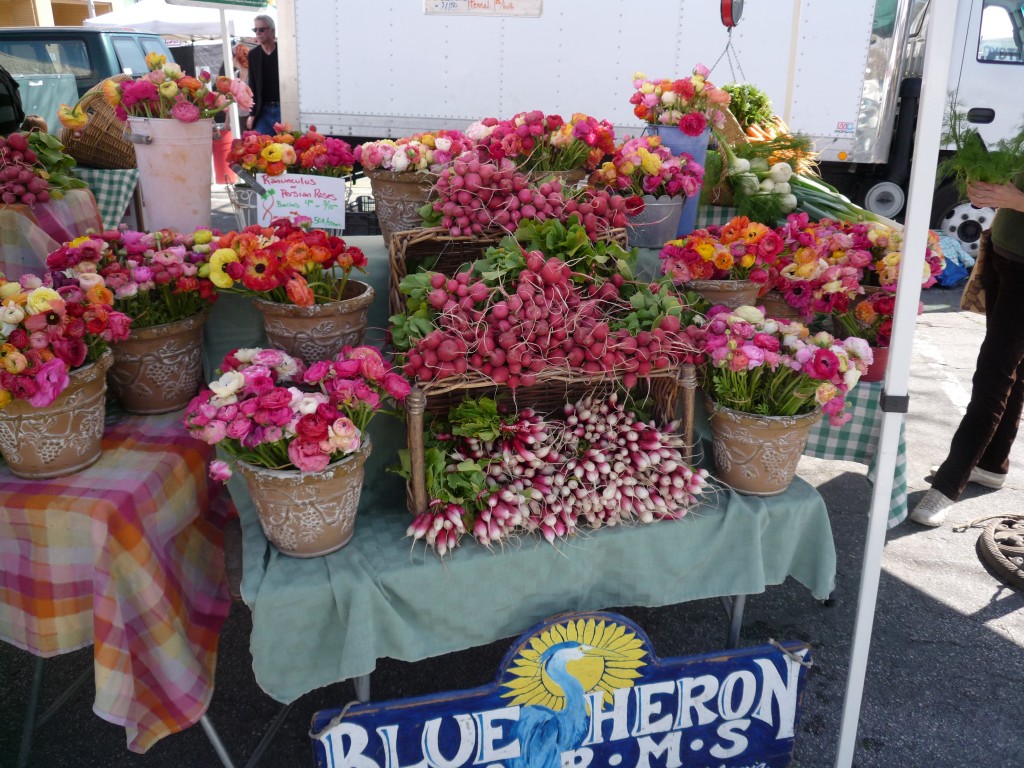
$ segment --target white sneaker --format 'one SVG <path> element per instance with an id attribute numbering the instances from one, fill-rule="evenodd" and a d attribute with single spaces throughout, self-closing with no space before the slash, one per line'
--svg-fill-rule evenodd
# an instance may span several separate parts
<path id="1" fill-rule="evenodd" d="M 925 495 L 909 515 L 912 520 L 920 524 L 931 527 L 941 526 L 947 514 L 948 510 L 955 502 L 933 488 L 927 491 Z"/>
<path id="2" fill-rule="evenodd" d="M 1003 487 L 1006 481 L 1007 475 L 988 471 L 975 467 L 972 471 L 968 481 L 992 489 L 999 489 Z M 939 469 L 939 465 L 933 465 L 930 469 L 932 475 L 935 475 Z"/>

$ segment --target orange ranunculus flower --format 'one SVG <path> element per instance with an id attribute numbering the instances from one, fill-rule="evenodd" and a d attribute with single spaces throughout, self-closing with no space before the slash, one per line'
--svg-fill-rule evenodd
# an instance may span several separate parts
<path id="1" fill-rule="evenodd" d="M 273 137 L 273 142 L 280 144 L 292 145 L 295 141 L 295 137 L 289 133 L 279 133 Z"/>
<path id="2" fill-rule="evenodd" d="M 273 176 L 281 175 L 286 171 L 287 167 L 283 162 L 277 161 L 279 162 L 267 162 L 265 171 L 268 175 Z"/>
<path id="3" fill-rule="evenodd" d="M 101 90 L 105 99 L 111 106 L 116 107 L 121 103 L 122 93 L 119 83 L 113 80 L 107 79 L 102 82 Z"/>
<path id="4" fill-rule="evenodd" d="M 312 306 L 315 302 L 315 296 L 305 280 L 302 276 L 296 276 L 288 280 L 285 287 L 288 298 L 297 306 Z"/>
<path id="5" fill-rule="evenodd" d="M 309 250 L 311 261 L 317 264 L 322 264 L 328 261 L 333 257 L 330 248 L 320 245 L 312 245 Z"/>
<path id="6" fill-rule="evenodd" d="M 215 83 L 215 88 L 218 93 L 226 95 L 231 92 L 231 82 L 232 78 L 223 75 L 217 77 Z"/>
<path id="7" fill-rule="evenodd" d="M 855 310 L 855 316 L 857 320 L 865 326 L 869 326 L 875 322 L 879 316 L 871 302 L 867 300 L 863 300 L 856 305 Z"/>
<path id="8" fill-rule="evenodd" d="M 749 217 L 743 216 L 739 216 L 734 218 L 726 224 L 722 226 L 719 239 L 724 244 L 728 244 L 740 238 L 742 232 L 750 223 Z"/>
<path id="9" fill-rule="evenodd" d="M 644 104 L 638 104 L 634 106 L 633 112 L 635 116 L 643 120 L 646 120 L 649 114 L 649 110 Z"/>
<path id="10" fill-rule="evenodd" d="M 727 249 L 723 249 L 716 252 L 713 260 L 714 266 L 718 269 L 728 271 L 734 264 L 734 260 L 732 255 Z"/>
<path id="11" fill-rule="evenodd" d="M 799 264 L 806 264 L 817 263 L 818 259 L 818 256 L 814 249 L 807 247 L 800 247 L 795 253 L 793 257 L 794 263 Z"/>
<path id="12" fill-rule="evenodd" d="M 88 304 L 95 304 L 112 305 L 114 300 L 113 292 L 104 285 L 97 283 L 86 292 L 85 297 Z"/>
<path id="13" fill-rule="evenodd" d="M 740 235 L 748 244 L 757 244 L 762 240 L 769 230 L 767 226 L 758 222 L 750 222 L 741 230 Z"/>
<path id="14" fill-rule="evenodd" d="M 184 76 L 176 81 L 179 88 L 195 92 L 196 91 L 203 87 L 203 83 L 196 78 L 191 76 Z"/>
<path id="15" fill-rule="evenodd" d="M 286 265 L 294 270 L 303 271 L 307 265 L 312 261 L 311 249 L 305 242 L 296 242 L 289 247 L 285 253 L 284 260 Z"/>

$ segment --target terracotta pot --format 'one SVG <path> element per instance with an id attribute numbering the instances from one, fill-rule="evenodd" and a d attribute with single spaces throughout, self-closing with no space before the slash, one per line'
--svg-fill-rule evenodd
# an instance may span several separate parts
<path id="1" fill-rule="evenodd" d="M 423 228 L 423 221 L 418 211 L 429 200 L 434 184 L 438 178 L 436 174 L 424 172 L 411 172 L 401 173 L 377 170 L 368 170 L 364 173 L 370 180 L 378 220 L 386 246 L 390 243 L 391 235 L 395 232 Z"/>
<path id="2" fill-rule="evenodd" d="M 330 465 L 321 472 L 301 472 L 297 470 L 272 470 L 238 461 L 237 467 L 247 486 L 257 512 L 261 526 L 268 540 L 283 554 L 295 557 L 308 558 L 329 554 L 345 546 L 352 539 L 364 476 L 364 465 L 372 449 L 368 436 L 360 449 L 347 457 Z"/>
<path id="3" fill-rule="evenodd" d="M 28 479 L 48 479 L 75 473 L 95 463 L 101 455 L 106 409 L 106 373 L 112 362 L 112 355 L 108 350 L 95 362 L 69 373 L 70 384 L 50 406 L 36 408 L 24 400 L 14 400 L 0 412 L 0 452 L 15 476 Z"/>
<path id="4" fill-rule="evenodd" d="M 665 195 L 656 198 L 652 195 L 643 195 L 644 209 L 640 214 L 629 218 L 627 228 L 628 245 L 632 247 L 655 248 L 660 249 L 669 241 L 676 237 L 676 232 L 683 209 L 684 198 Z"/>
<path id="5" fill-rule="evenodd" d="M 712 433 L 716 475 L 721 481 L 742 494 L 760 496 L 778 495 L 786 491 L 795 476 L 798 461 L 804 450 L 811 427 L 819 421 L 822 415 L 820 410 L 797 416 L 763 416 L 732 410 L 706 399 Z"/>
<path id="6" fill-rule="evenodd" d="M 791 320 L 802 322 L 804 321 L 799 310 L 791 306 L 786 300 L 782 291 L 769 291 L 758 299 L 756 303 L 764 306 L 766 317 L 778 319 Z"/>
<path id="7" fill-rule="evenodd" d="M 878 382 L 884 380 L 889 354 L 889 347 L 871 347 L 873 355 L 873 361 L 866 373 L 862 375 L 860 381 L 867 382 Z"/>
<path id="8" fill-rule="evenodd" d="M 262 314 L 266 335 L 270 345 L 301 359 L 307 364 L 332 358 L 345 346 L 362 344 L 369 310 L 375 295 L 374 289 L 369 284 L 350 279 L 345 288 L 342 300 L 304 307 L 255 299 L 254 306 Z"/>
<path id="9" fill-rule="evenodd" d="M 700 294 L 713 305 L 726 305 L 732 309 L 746 305 L 756 305 L 760 285 L 750 280 L 692 280 L 686 283 L 687 289 L 692 290 Z"/>
<path id="10" fill-rule="evenodd" d="M 113 345 L 114 362 L 108 373 L 109 385 L 127 412 L 138 414 L 161 414 L 184 408 L 196 394 L 203 379 L 202 331 L 207 318 L 206 310 L 179 321 L 146 328 L 132 329 L 128 339 Z"/>

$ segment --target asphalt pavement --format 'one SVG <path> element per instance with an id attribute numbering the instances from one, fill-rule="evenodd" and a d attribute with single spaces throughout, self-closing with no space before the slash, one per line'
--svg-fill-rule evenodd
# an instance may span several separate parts
<path id="1" fill-rule="evenodd" d="M 908 521 L 888 531 L 855 759 L 858 768 L 1016 766 L 1024 762 L 1018 696 L 1024 688 L 1024 596 L 991 573 L 975 551 L 981 528 L 953 529 L 983 516 L 1019 512 L 1024 495 L 1024 442 L 1017 441 L 1007 486 L 998 492 L 971 485 L 942 528 L 928 529 Z M 838 554 L 837 588 L 829 605 L 816 601 L 803 586 L 791 580 L 748 599 L 741 645 L 791 639 L 810 642 L 816 663 L 808 676 L 793 765 L 814 768 L 834 766 L 851 646 L 871 490 L 862 465 L 804 458 L 798 474 L 816 487 L 827 503 Z M 969 396 L 971 375 L 984 328 L 982 317 L 958 311 L 959 289 L 934 288 L 924 292 L 925 312 L 918 320 L 911 364 L 910 409 L 906 424 L 911 506 L 924 493 L 929 465 L 940 463 Z M 127 752 L 124 729 L 100 719 L 90 710 L 94 691 L 89 683 L 38 733 L 28 764 L 42 768 L 214 768 L 220 764 L 199 725 L 164 739 L 143 756 Z M 214 694 L 208 713 L 238 766 L 243 766 L 280 706 L 260 690 L 253 677 L 248 642 L 251 619 L 245 604 L 234 603 L 221 637 Z M 413 664 L 381 659 L 371 679 L 373 699 L 384 700 L 474 687 L 491 681 L 512 639 Z M 727 626 L 718 601 L 708 600 L 654 609 L 607 606 L 636 621 L 652 639 L 656 654 L 666 657 L 720 650 Z M 313 765 L 307 732 L 313 711 L 343 705 L 355 698 L 352 684 L 346 681 L 308 694 L 292 706 L 261 764 L 275 768 Z M 8 645 L 0 643 L 0 768 L 14 765 L 34 658 Z M 42 701 L 49 702 L 91 663 L 90 648 L 46 661 Z M 230 227 L 226 197 L 217 190 L 215 225 Z"/>

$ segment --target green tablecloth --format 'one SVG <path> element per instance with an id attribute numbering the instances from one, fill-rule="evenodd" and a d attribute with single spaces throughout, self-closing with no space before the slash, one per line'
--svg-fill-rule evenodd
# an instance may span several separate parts
<path id="1" fill-rule="evenodd" d="M 106 229 L 114 229 L 119 225 L 132 198 L 138 179 L 139 172 L 137 168 L 129 169 L 97 169 L 78 166 L 74 170 L 75 174 L 88 185 L 94 196 Z"/>
<path id="2" fill-rule="evenodd" d="M 370 425 L 373 442 L 354 539 L 333 555 L 307 560 L 284 557 L 266 542 L 240 477 L 232 480 L 230 488 L 242 519 L 244 568 L 242 593 L 253 614 L 251 649 L 256 680 L 269 695 L 286 703 L 310 690 L 373 671 L 379 657 L 415 661 L 515 635 L 539 621 L 558 612 L 624 606 L 656 606 L 715 596 L 758 593 L 792 575 L 818 598 L 826 598 L 834 587 L 836 555 L 826 507 L 816 490 L 798 478 L 788 493 L 768 500 L 743 497 L 720 489 L 684 520 L 587 532 L 557 547 L 527 538 L 492 553 L 469 538 L 444 562 L 403 536 L 410 521 L 402 480 L 384 471 L 404 442 L 403 426 L 385 416 Z M 238 296 L 217 305 L 207 326 L 208 366 L 212 370 L 226 350 L 258 343 L 259 319 Z M 379 294 L 370 311 L 368 340 L 379 343 L 387 324 L 387 252 L 380 237 L 345 238 L 365 251 L 370 262 L 368 278 Z"/>

